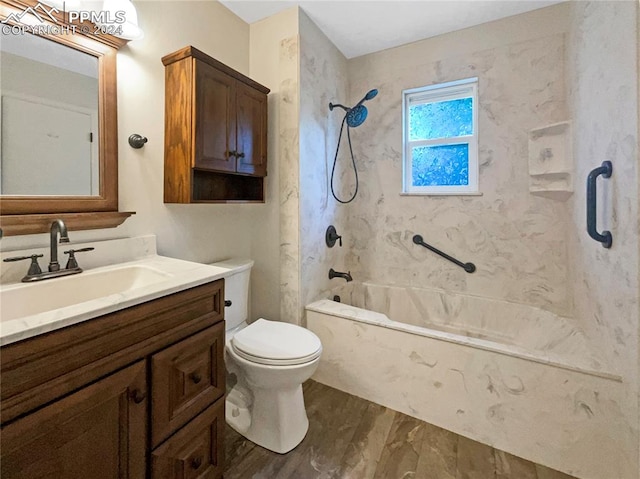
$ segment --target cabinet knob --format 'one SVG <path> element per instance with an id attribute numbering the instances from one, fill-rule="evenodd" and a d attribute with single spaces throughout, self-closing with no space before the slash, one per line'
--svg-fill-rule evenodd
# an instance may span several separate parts
<path id="1" fill-rule="evenodd" d="M 228 158 L 235 157 L 237 157 L 238 153 L 234 150 L 228 152 Z"/>
<path id="2" fill-rule="evenodd" d="M 139 404 L 143 402 L 145 400 L 146 396 L 145 392 L 142 391 L 138 389 L 136 389 L 132 391 L 130 396 L 132 400 L 133 400 L 135 404 Z"/>
<path id="3" fill-rule="evenodd" d="M 199 374 L 194 372 L 189 375 L 189 377 L 195 385 L 201 382 L 202 378 L 203 377 Z"/>
<path id="4" fill-rule="evenodd" d="M 236 153 L 236 157 L 239 158 L 244 158 L 245 156 L 245 154 L 243 153 Z"/>
<path id="5" fill-rule="evenodd" d="M 230 307 L 232 305 L 232 301 L 230 300 L 225 300 L 224 303 L 225 307 Z"/>
<path id="6" fill-rule="evenodd" d="M 197 458 L 193 458 L 190 463 L 191 466 L 194 470 L 199 468 L 202 464 L 202 458 L 200 457 L 195 457 Z"/>

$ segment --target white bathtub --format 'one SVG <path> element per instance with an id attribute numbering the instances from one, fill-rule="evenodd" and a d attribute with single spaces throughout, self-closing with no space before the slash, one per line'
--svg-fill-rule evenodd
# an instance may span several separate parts
<path id="1" fill-rule="evenodd" d="M 322 299 L 306 306 L 307 327 L 319 336 L 323 344 L 323 357 L 314 379 L 324 383 L 522 457 L 582 478 L 607 479 L 632 477 L 635 452 L 626 450 L 633 434 L 630 425 L 619 423 L 619 403 L 630 400 L 624 394 L 620 376 L 608 370 L 592 352 L 586 339 L 567 319 L 529 306 L 433 290 L 350 283 L 338 290 L 342 303 Z"/>

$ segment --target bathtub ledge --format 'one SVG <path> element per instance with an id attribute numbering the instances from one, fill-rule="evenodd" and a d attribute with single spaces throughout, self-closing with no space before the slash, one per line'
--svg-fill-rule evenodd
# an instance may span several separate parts
<path id="1" fill-rule="evenodd" d="M 374 325 L 411 334 L 445 341 L 500 354 L 551 366 L 622 383 L 622 376 L 614 373 L 595 369 L 585 366 L 567 363 L 565 359 L 553 354 L 543 353 L 533 354 L 528 350 L 511 344 L 508 349 L 496 342 L 477 338 L 471 338 L 394 321 L 383 314 L 328 300 L 320 300 L 305 306 L 306 310 L 322 314 L 328 314 L 345 319 Z"/>

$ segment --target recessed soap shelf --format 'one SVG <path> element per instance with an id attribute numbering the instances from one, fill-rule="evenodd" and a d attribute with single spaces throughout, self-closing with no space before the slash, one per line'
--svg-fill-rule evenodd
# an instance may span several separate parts
<path id="1" fill-rule="evenodd" d="M 573 169 L 571 123 L 566 121 L 531 130 L 529 134 L 529 141 L 528 146 L 529 154 L 528 163 L 530 179 L 530 193 L 559 201 L 566 201 L 573 192 Z"/>

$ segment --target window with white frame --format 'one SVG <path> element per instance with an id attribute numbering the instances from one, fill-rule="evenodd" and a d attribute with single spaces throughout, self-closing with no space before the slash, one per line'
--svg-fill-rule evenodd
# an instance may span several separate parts
<path id="1" fill-rule="evenodd" d="M 403 91 L 403 193 L 408 194 L 437 195 L 474 194 L 478 193 L 478 178 L 477 77 L 424 87 Z"/>

